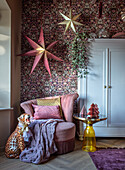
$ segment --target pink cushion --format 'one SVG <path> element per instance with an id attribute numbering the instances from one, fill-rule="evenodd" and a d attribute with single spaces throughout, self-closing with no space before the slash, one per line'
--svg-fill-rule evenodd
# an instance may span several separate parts
<path id="1" fill-rule="evenodd" d="M 35 112 L 34 115 L 34 119 L 48 119 L 52 118 L 55 119 L 61 119 L 60 111 L 59 106 L 44 106 L 34 105 L 32 104 L 33 107 Z"/>

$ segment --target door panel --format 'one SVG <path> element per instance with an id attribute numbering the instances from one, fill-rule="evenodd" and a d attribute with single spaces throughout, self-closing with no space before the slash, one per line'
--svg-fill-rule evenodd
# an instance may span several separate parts
<path id="1" fill-rule="evenodd" d="M 92 57 L 91 62 L 92 64 L 90 66 L 91 70 L 90 70 L 88 75 L 87 78 L 87 112 L 92 103 L 96 103 L 98 105 L 99 109 L 100 115 L 105 116 L 106 116 L 106 109 L 105 105 L 106 105 L 105 99 L 105 95 L 106 91 L 104 88 L 104 86 L 106 83 L 106 79 L 105 77 L 106 73 L 105 69 L 106 65 L 106 59 L 105 50 L 103 49 L 99 49 L 92 51 Z M 95 126 L 104 125 L 106 121 L 102 121 L 102 122 L 95 124 Z"/>
<path id="2" fill-rule="evenodd" d="M 125 50 L 123 49 L 110 49 L 110 63 L 109 61 L 110 68 L 109 81 L 109 85 L 111 85 L 111 88 L 109 88 L 109 108 L 110 122 L 110 126 L 125 126 Z"/>

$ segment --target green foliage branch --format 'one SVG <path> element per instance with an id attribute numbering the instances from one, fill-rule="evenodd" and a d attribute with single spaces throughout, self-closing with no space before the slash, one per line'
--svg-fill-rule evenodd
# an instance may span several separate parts
<path id="1" fill-rule="evenodd" d="M 90 53 L 91 45 L 92 40 L 93 42 L 93 37 L 90 35 L 84 32 L 82 33 L 76 33 L 76 35 L 73 41 L 69 46 L 68 48 L 69 54 L 68 56 L 71 57 L 72 71 L 76 71 L 79 78 L 80 76 L 80 78 L 85 77 L 86 79 L 86 75 L 89 73 L 88 70 L 90 57 L 92 57 Z"/>

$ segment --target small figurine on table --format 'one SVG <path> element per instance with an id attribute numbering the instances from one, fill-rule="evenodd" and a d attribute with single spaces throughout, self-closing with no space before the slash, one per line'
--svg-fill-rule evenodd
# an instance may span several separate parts
<path id="1" fill-rule="evenodd" d="M 99 118 L 99 109 L 97 104 L 92 103 L 90 108 L 89 109 L 89 113 L 88 111 L 87 115 L 88 120 L 90 117 L 90 119 L 95 118 Z"/>

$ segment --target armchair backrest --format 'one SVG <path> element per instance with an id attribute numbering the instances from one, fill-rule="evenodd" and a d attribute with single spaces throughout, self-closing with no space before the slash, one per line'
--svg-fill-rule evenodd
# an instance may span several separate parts
<path id="1" fill-rule="evenodd" d="M 72 122 L 73 116 L 73 109 L 74 101 L 80 96 L 76 93 L 72 93 L 74 94 L 69 94 L 61 96 L 60 95 L 61 99 L 61 105 L 65 120 L 71 122 Z M 37 99 L 32 99 L 34 100 L 29 100 L 24 102 L 19 105 L 24 109 L 25 113 L 30 114 L 32 117 L 34 112 L 32 105 L 33 104 L 37 105 Z M 56 98 L 59 96 L 55 96 L 51 97 L 46 97 L 43 99 L 51 99 Z"/>

